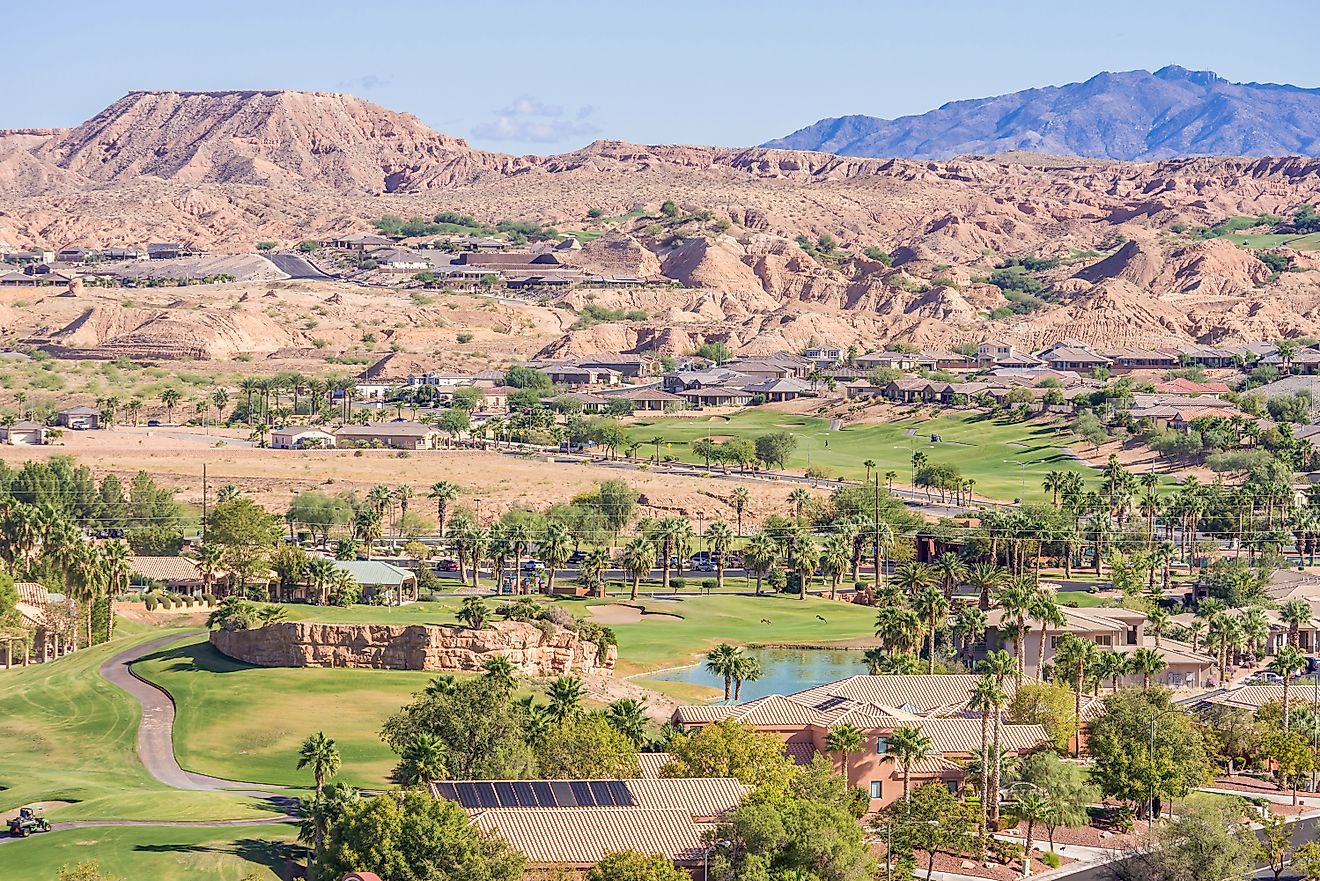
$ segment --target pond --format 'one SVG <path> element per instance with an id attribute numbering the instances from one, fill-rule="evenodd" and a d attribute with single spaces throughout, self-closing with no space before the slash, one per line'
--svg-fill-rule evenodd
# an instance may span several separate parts
<path id="1" fill-rule="evenodd" d="M 773 694 L 788 694 L 867 672 L 862 662 L 862 652 L 857 650 L 790 649 L 747 649 L 746 654 L 759 660 L 765 673 L 761 679 L 743 684 L 741 696 L 743 702 Z M 723 679 L 707 671 L 703 662 L 695 666 L 664 671 L 650 675 L 648 679 L 701 685 L 723 690 Z"/>

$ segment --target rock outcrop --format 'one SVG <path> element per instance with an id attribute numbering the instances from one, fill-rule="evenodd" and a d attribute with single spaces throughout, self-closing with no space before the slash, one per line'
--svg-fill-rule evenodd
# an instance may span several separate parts
<path id="1" fill-rule="evenodd" d="M 521 674 L 536 677 L 582 674 L 614 668 L 616 649 L 611 645 L 602 659 L 597 644 L 580 639 L 572 631 L 552 625 L 501 621 L 479 630 L 461 627 L 426 625 L 334 624 L 282 622 L 251 630 L 213 630 L 209 640 L 218 651 L 241 662 L 270 667 L 341 667 L 414 670 L 479 671 L 487 658 L 506 657 Z"/>

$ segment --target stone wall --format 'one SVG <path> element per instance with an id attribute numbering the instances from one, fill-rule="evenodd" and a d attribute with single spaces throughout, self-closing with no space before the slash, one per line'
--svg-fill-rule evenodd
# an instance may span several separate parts
<path id="1" fill-rule="evenodd" d="M 448 671 L 478 671 L 489 657 L 506 656 L 522 675 L 538 677 L 588 673 L 597 670 L 612 670 L 617 654 L 612 645 L 602 659 L 595 643 L 584 641 L 565 628 L 510 621 L 494 623 L 480 630 L 451 626 L 420 625 L 277 623 L 250 630 L 212 631 L 209 641 L 220 652 L 239 661 L 267 667 L 340 667 Z"/>

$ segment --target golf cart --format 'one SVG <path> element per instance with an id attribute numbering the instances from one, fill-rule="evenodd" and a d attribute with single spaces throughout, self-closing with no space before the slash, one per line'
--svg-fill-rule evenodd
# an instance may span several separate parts
<path id="1" fill-rule="evenodd" d="M 18 815 L 8 821 L 8 831 L 12 837 L 26 837 L 35 832 L 47 832 L 51 830 L 51 826 L 41 813 L 41 809 L 34 806 L 21 807 Z"/>

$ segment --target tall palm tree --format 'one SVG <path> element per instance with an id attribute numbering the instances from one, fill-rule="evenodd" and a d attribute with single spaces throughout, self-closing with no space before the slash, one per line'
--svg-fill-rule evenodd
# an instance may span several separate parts
<path id="1" fill-rule="evenodd" d="M 1075 699 L 1074 716 L 1074 758 L 1080 757 L 1080 709 L 1081 697 L 1085 686 L 1087 670 L 1096 662 L 1098 650 L 1094 642 L 1081 638 L 1069 633 L 1061 634 L 1054 656 L 1056 668 L 1067 675 L 1072 679 Z"/>
<path id="2" fill-rule="evenodd" d="M 1097 659 L 1091 664 L 1098 692 L 1098 684 L 1107 680 L 1111 683 L 1111 691 L 1116 692 L 1119 686 L 1119 680 L 1124 676 L 1134 671 L 1130 662 L 1130 656 L 1119 652 L 1108 651 L 1099 653 Z"/>
<path id="3" fill-rule="evenodd" d="M 552 719 L 561 724 L 581 712 L 581 703 L 583 695 L 582 681 L 578 677 L 566 676 L 560 676 L 551 682 L 548 691 L 549 703 L 547 709 Z"/>
<path id="4" fill-rule="evenodd" d="M 833 726 L 828 731 L 824 743 L 826 752 L 838 754 L 840 763 L 840 772 L 844 779 L 846 786 L 851 786 L 851 778 L 849 764 L 850 755 L 861 750 L 863 741 L 863 732 L 854 725 L 845 723 Z"/>
<path id="5" fill-rule="evenodd" d="M 830 597 L 832 601 L 837 599 L 838 587 L 842 576 L 847 572 L 852 561 L 853 543 L 847 536 L 837 532 L 827 537 L 822 544 L 820 559 L 820 568 L 823 574 L 830 579 L 831 589 Z"/>
<path id="6" fill-rule="evenodd" d="M 1288 627 L 1287 638 L 1287 645 L 1296 647 L 1299 642 L 1299 629 L 1310 622 L 1311 616 L 1311 606 L 1303 599 L 1290 599 L 1282 604 L 1279 609 L 1280 620 Z"/>
<path id="7" fill-rule="evenodd" d="M 1287 645 L 1280 649 L 1267 668 L 1283 678 L 1283 694 L 1282 698 L 1283 722 L 1285 732 L 1289 731 L 1290 701 L 1290 691 L 1291 681 L 1306 664 L 1306 655 L 1294 645 Z"/>
<path id="8" fill-rule="evenodd" d="M 922 620 L 918 613 L 908 606 L 893 604 L 878 608 L 874 633 L 880 640 L 886 651 L 911 654 L 920 640 L 920 636 L 924 628 Z"/>
<path id="9" fill-rule="evenodd" d="M 1172 617 L 1168 609 L 1161 606 L 1156 606 L 1147 614 L 1147 629 L 1154 635 L 1154 648 L 1159 649 L 1164 630 L 1169 626 Z"/>
<path id="10" fill-rule="evenodd" d="M 820 562 L 821 552 L 819 547 L 810 533 L 804 531 L 794 542 L 794 549 L 795 553 L 794 566 L 799 576 L 799 600 L 805 600 L 811 575 L 816 569 Z"/>
<path id="11" fill-rule="evenodd" d="M 399 509 L 399 514 L 396 524 L 395 531 L 398 532 L 402 526 L 404 518 L 407 514 L 411 498 L 414 496 L 414 489 L 406 483 L 395 488 L 394 493 L 394 500 L 397 504 Z"/>
<path id="12" fill-rule="evenodd" d="M 1016 681 L 1020 685 L 1025 672 L 1027 620 L 1036 606 L 1038 593 L 1028 576 L 1023 576 L 1014 579 L 998 591 L 997 598 L 1003 614 L 1004 622 L 1012 621 L 1016 628 L 1014 651 L 1018 666 Z"/>
<path id="13" fill-rule="evenodd" d="M 903 771 L 903 797 L 905 802 L 909 801 L 911 768 L 917 762 L 929 757 L 932 751 L 932 740 L 918 728 L 912 725 L 901 725 L 891 731 L 887 739 L 888 753 L 893 756 Z"/>
<path id="14" fill-rule="evenodd" d="M 743 534 L 743 516 L 750 502 L 750 493 L 747 488 L 739 486 L 734 488 L 730 493 L 729 502 L 734 508 L 736 516 L 736 522 L 737 534 L 740 538 Z"/>
<path id="15" fill-rule="evenodd" d="M 547 588 L 553 594 L 557 570 L 565 565 L 572 552 L 573 540 L 567 528 L 562 523 L 550 522 L 544 529 L 537 544 L 537 553 L 547 569 Z"/>
<path id="16" fill-rule="evenodd" d="M 762 678 L 764 674 L 764 670 L 759 660 L 751 656 L 743 655 L 738 658 L 734 664 L 733 671 L 733 680 L 734 688 L 733 699 L 736 704 L 741 698 L 741 689 L 744 683 L 756 681 Z"/>
<path id="17" fill-rule="evenodd" d="M 717 579 L 717 590 L 722 592 L 724 587 L 724 574 L 727 557 L 735 536 L 732 529 L 726 524 L 720 521 L 715 521 L 706 532 L 706 541 L 715 562 Z"/>
<path id="18" fill-rule="evenodd" d="M 705 659 L 705 669 L 712 674 L 724 678 L 724 699 L 727 703 L 732 697 L 732 686 L 737 667 L 737 663 L 743 652 L 742 648 L 728 643 L 721 643 L 707 653 Z"/>
<path id="19" fill-rule="evenodd" d="M 942 591 L 934 587 L 927 587 L 915 596 L 912 601 L 913 609 L 924 621 L 927 629 L 928 647 L 928 674 L 935 674 L 935 645 L 938 631 L 949 610 L 949 604 Z"/>
<path id="20" fill-rule="evenodd" d="M 581 580 L 597 597 L 602 598 L 606 597 L 605 573 L 608 569 L 611 561 L 608 553 L 605 548 L 597 547 L 588 552 L 580 565 L 579 571 Z"/>
<path id="21" fill-rule="evenodd" d="M 442 480 L 432 484 L 426 496 L 436 503 L 439 535 L 443 538 L 445 534 L 448 508 L 460 492 L 460 486 L 449 481 Z"/>
<path id="22" fill-rule="evenodd" d="M 488 658 L 482 665 L 483 673 L 487 680 L 506 692 L 511 690 L 516 683 L 517 669 L 508 657 L 500 655 Z"/>
<path id="23" fill-rule="evenodd" d="M 910 562 L 902 565 L 897 568 L 893 576 L 893 582 L 905 592 L 908 597 L 912 597 L 935 582 L 935 572 L 929 565 L 916 562 Z"/>
<path id="24" fill-rule="evenodd" d="M 788 496 L 788 501 L 794 513 L 794 518 L 800 523 L 802 520 L 806 505 L 810 503 L 812 498 L 811 493 L 805 488 L 800 486 L 793 489 Z"/>
<path id="25" fill-rule="evenodd" d="M 327 738 L 323 732 L 317 732 L 304 740 L 300 748 L 297 769 L 309 768 L 314 772 L 316 797 L 323 796 L 326 778 L 335 776 L 341 765 L 341 758 L 333 739 Z"/>
<path id="26" fill-rule="evenodd" d="M 774 566 L 778 558 L 780 551 L 779 543 L 770 535 L 764 532 L 759 532 L 750 538 L 743 551 L 743 565 L 756 576 L 756 595 L 760 595 L 762 591 L 762 579 Z"/>
<path id="27" fill-rule="evenodd" d="M 1002 729 L 1002 710 L 1008 699 L 1004 684 L 1017 670 L 1015 659 L 1006 651 L 1001 649 L 988 652 L 986 658 L 981 661 L 977 671 L 988 677 L 1000 688 L 1001 702 L 994 707 L 992 750 L 993 759 L 990 780 L 990 792 L 994 798 L 991 807 L 991 817 L 996 820 L 1000 815 L 1000 804 L 997 795 L 999 791 L 1002 767 L 999 760 L 1002 755 L 1001 741 Z"/>
<path id="28" fill-rule="evenodd" d="M 1148 691 L 1151 677 L 1156 675 L 1167 667 L 1167 663 L 1162 653 L 1155 649 L 1146 647 L 1141 647 L 1132 652 L 1130 656 L 1130 663 L 1132 672 L 1142 675 L 1142 689 Z"/>
<path id="29" fill-rule="evenodd" d="M 987 826 L 992 794 L 990 787 L 991 767 L 992 763 L 990 733 L 990 722 L 992 714 L 997 718 L 999 711 L 1007 701 L 1007 696 L 1001 684 L 991 675 L 982 675 L 973 689 L 968 706 L 970 710 L 978 712 L 981 717 L 980 789 L 981 803 L 979 826 L 983 835 Z M 997 789 L 994 794 L 994 802 L 998 802 Z"/>
<path id="30" fill-rule="evenodd" d="M 655 545 L 643 535 L 636 535 L 623 548 L 620 563 L 631 579 L 630 599 L 636 601 L 640 580 L 649 574 L 655 566 L 656 559 L 656 552 Z"/>
<path id="31" fill-rule="evenodd" d="M 968 575 L 969 584 L 979 593 L 979 608 L 983 611 L 989 611 L 992 593 L 998 590 L 1005 583 L 1007 575 L 1004 569 L 992 563 L 980 563 L 971 568 Z"/>
<path id="32" fill-rule="evenodd" d="M 1031 610 L 1031 617 L 1040 624 L 1036 679 L 1043 681 L 1044 657 L 1050 628 L 1058 629 L 1067 626 L 1068 620 L 1057 601 L 1056 594 L 1052 590 L 1040 589 L 1036 591 L 1036 601 Z"/>
<path id="33" fill-rule="evenodd" d="M 934 567 L 946 598 L 951 600 L 956 590 L 969 577 L 969 568 L 964 560 L 955 553 L 946 552 L 935 561 Z"/>
<path id="34" fill-rule="evenodd" d="M 113 639 L 114 621 L 113 601 L 116 596 L 127 590 L 132 571 L 129 564 L 129 548 L 123 541 L 116 540 L 105 543 L 101 548 L 103 575 L 107 591 L 106 614 L 106 627 L 107 641 Z"/>
<path id="35" fill-rule="evenodd" d="M 973 647 L 977 638 L 987 630 L 987 614 L 972 604 L 959 607 L 953 618 L 952 628 L 959 645 L 959 652 L 964 662 L 970 664 L 973 653 Z"/>
<path id="36" fill-rule="evenodd" d="M 1064 473 L 1056 470 L 1050 470 L 1045 476 L 1043 482 L 1043 488 L 1048 492 L 1052 492 L 1052 503 L 1055 508 L 1059 508 L 1060 497 L 1060 493 L 1064 487 L 1064 481 L 1065 477 Z"/>

